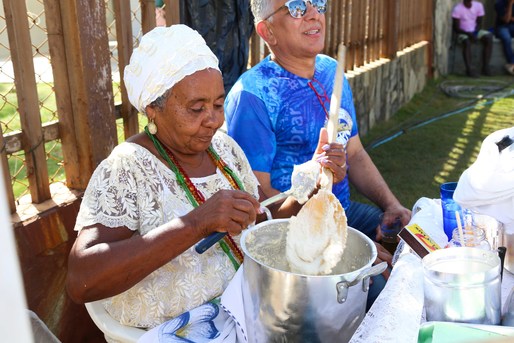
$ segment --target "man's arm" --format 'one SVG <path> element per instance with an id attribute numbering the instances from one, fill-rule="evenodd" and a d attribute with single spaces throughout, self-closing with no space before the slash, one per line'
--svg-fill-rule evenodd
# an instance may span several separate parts
<path id="1" fill-rule="evenodd" d="M 452 27 L 454 32 L 457 33 L 463 33 L 463 32 L 460 28 L 460 20 L 455 18 L 452 19 L 453 23 Z"/>
<path id="2" fill-rule="evenodd" d="M 378 206 L 385 212 L 390 212 L 395 213 L 400 217 L 405 225 L 410 219 L 410 211 L 402 206 L 400 202 L 391 191 L 379 171 L 362 145 L 359 136 L 354 136 L 349 141 L 347 147 L 348 163 L 350 167 L 348 174 L 350 182 L 355 186 L 358 191 Z"/>
<path id="3" fill-rule="evenodd" d="M 262 190 L 267 199 L 268 198 L 279 193 L 280 193 L 280 191 L 272 187 L 270 173 L 257 171 L 253 170 L 255 171 L 253 171 L 259 182 Z"/>
<path id="4" fill-rule="evenodd" d="M 475 31 L 477 31 L 481 29 L 482 29 L 483 16 L 478 16 L 476 20 L 476 27 Z"/>

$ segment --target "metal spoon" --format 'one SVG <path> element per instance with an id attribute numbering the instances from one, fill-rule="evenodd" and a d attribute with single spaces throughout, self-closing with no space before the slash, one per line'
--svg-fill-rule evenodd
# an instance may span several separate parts
<path id="1" fill-rule="evenodd" d="M 291 189 L 273 196 L 261 202 L 261 206 L 265 207 L 284 199 L 292 195 L 301 205 L 308 200 L 309 196 L 315 189 L 319 175 L 320 164 L 312 160 L 300 165 L 295 165 L 291 177 Z M 195 247 L 196 252 L 200 254 L 204 253 L 207 250 L 226 235 L 226 232 L 216 232 L 211 234 L 199 242 Z M 271 219 L 270 214 L 267 219 Z"/>

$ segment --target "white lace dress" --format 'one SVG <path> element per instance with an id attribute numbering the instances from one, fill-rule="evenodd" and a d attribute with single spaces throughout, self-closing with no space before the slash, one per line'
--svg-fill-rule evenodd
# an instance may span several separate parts
<path id="1" fill-rule="evenodd" d="M 110 227 L 124 226 L 143 235 L 172 219 L 190 212 L 193 208 L 169 167 L 164 164 L 146 149 L 136 144 L 125 142 L 116 147 L 108 158 L 99 165 L 92 176 L 84 195 L 74 230 L 97 223 Z M 150 328 L 221 295 L 235 273 L 232 263 L 219 246 L 215 245 L 202 254 L 195 253 L 194 246 L 149 275 L 130 289 L 105 301 L 104 305 L 109 313 L 123 324 L 137 327 Z M 242 182 L 247 192 L 258 198 L 258 183 L 245 156 L 239 146 L 226 134 L 219 132 L 215 136 L 212 143 L 214 149 L 236 174 Z M 190 179 L 207 199 L 219 190 L 232 188 L 222 171 L 218 170 L 215 175 Z M 233 238 L 239 244 L 240 236 Z"/>

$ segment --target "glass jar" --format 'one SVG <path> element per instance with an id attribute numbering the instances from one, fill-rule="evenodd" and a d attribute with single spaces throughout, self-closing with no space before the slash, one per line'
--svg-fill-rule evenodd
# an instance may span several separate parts
<path id="1" fill-rule="evenodd" d="M 485 232 L 482 228 L 473 227 L 472 228 L 462 229 L 462 238 L 458 228 L 454 229 L 452 233 L 452 238 L 449 243 L 449 247 L 474 247 L 479 248 L 485 250 L 491 250 L 490 245 L 486 238 Z"/>

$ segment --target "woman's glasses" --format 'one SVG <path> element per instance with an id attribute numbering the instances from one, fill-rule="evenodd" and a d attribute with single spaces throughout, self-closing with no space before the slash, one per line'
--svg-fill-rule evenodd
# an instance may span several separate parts
<path id="1" fill-rule="evenodd" d="M 307 10 L 307 2 L 309 2 L 320 14 L 324 14 L 327 9 L 327 4 L 328 0 L 289 0 L 285 4 L 262 20 L 266 20 L 277 13 L 284 8 L 287 8 L 291 16 L 296 19 L 302 18 L 305 14 Z"/>

